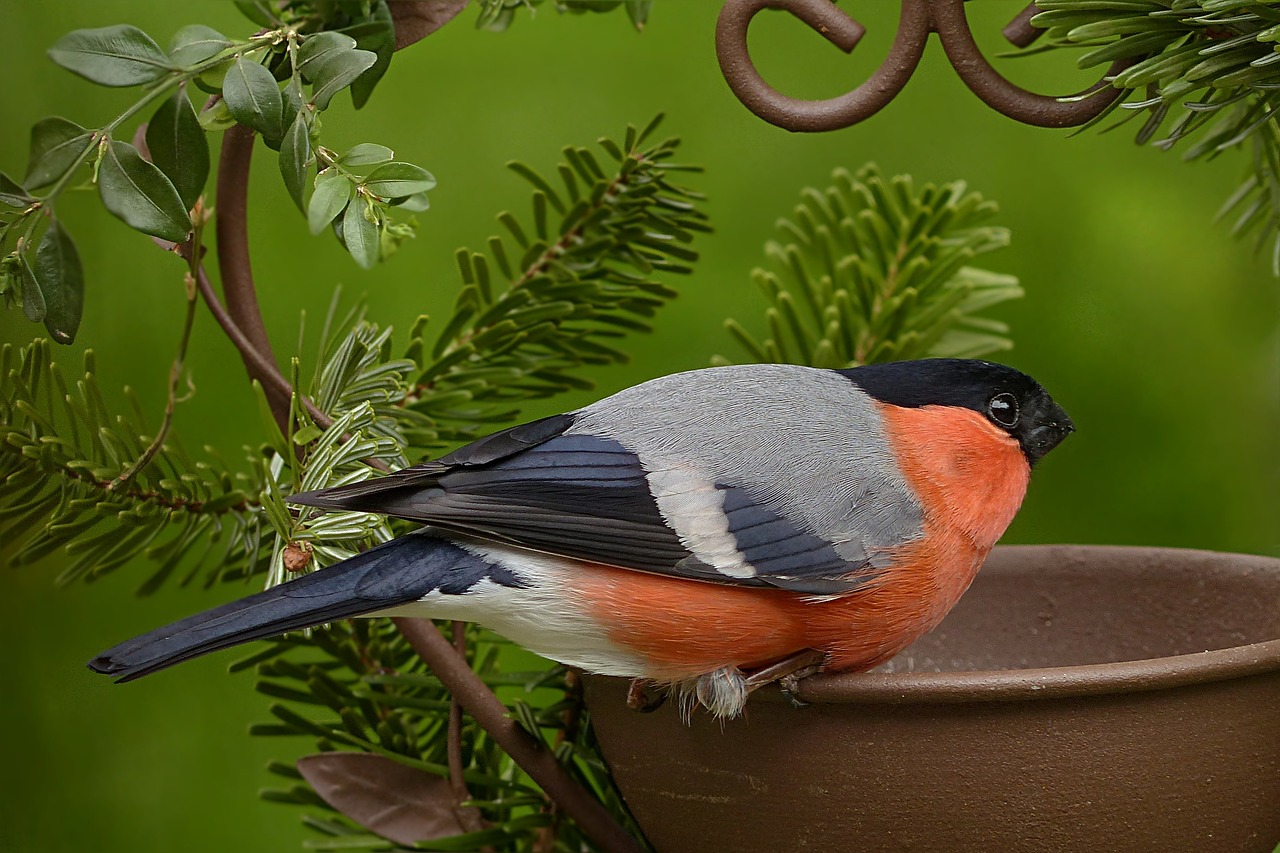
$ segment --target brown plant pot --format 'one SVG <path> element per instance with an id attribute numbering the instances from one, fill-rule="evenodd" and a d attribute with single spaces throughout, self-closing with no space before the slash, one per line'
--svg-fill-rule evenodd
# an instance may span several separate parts
<path id="1" fill-rule="evenodd" d="M 629 806 L 660 853 L 723 851 L 1142 851 L 1272 851 L 1280 837 L 1280 559 L 1184 550 L 1071 546 L 997 548 L 966 596 L 937 630 L 873 673 L 812 677 L 798 694 L 811 706 L 793 708 L 777 690 L 760 691 L 749 703 L 745 717 L 721 725 L 703 713 L 684 725 L 670 702 L 650 715 L 627 710 L 624 680 L 589 676 L 586 699 L 605 755 Z"/>

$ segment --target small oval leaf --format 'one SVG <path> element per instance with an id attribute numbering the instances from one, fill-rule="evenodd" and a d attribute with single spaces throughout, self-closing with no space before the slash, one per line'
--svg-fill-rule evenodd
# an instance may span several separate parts
<path id="1" fill-rule="evenodd" d="M 408 196 L 427 191 L 435 187 L 436 182 L 433 176 L 424 169 L 411 163 L 399 162 L 392 162 L 379 167 L 368 175 L 363 184 L 370 192 L 382 198 L 394 198 Z"/>
<path id="2" fill-rule="evenodd" d="M 46 304 L 30 265 L 24 255 L 18 255 L 18 262 L 22 293 L 22 305 L 25 316 L 32 322 L 40 322 L 46 315 Z"/>
<path id="3" fill-rule="evenodd" d="M 403 197 L 393 198 L 388 201 L 390 205 L 405 210 L 413 212 L 424 212 L 430 208 L 429 200 L 425 192 Z"/>
<path id="4" fill-rule="evenodd" d="M 394 157 L 394 151 L 388 147 L 374 143 L 361 143 L 354 146 L 338 158 L 338 163 L 347 167 L 355 167 L 373 165 L 378 165 L 391 162 Z"/>
<path id="5" fill-rule="evenodd" d="M 198 122 L 201 128 L 210 132 L 226 130 L 236 125 L 236 121 L 227 107 L 225 100 L 219 99 L 202 109 L 198 117 Z"/>
<path id="6" fill-rule="evenodd" d="M 300 210 L 306 213 L 304 202 L 304 192 L 306 180 L 306 170 L 311 154 L 308 123 L 304 111 L 296 115 L 280 146 L 279 167 L 286 187 Z"/>
<path id="7" fill-rule="evenodd" d="M 173 64 L 183 68 L 191 67 L 212 58 L 233 44 L 228 38 L 218 31 L 206 26 L 197 24 L 182 27 L 171 39 L 169 47 L 169 58 Z"/>
<path id="8" fill-rule="evenodd" d="M 341 33 L 326 31 L 308 37 L 299 48 L 299 70 L 305 78 L 313 84 L 312 103 L 320 110 L 326 109 L 334 94 L 349 85 L 376 62 L 377 56 L 372 52 L 355 48 L 355 40 Z"/>
<path id="9" fill-rule="evenodd" d="M 0 172 L 0 204 L 13 208 L 25 208 L 35 200 L 24 187 L 11 179 L 7 174 Z"/>
<path id="10" fill-rule="evenodd" d="M 280 139 L 282 132 L 282 96 L 277 82 L 271 72 L 257 63 L 242 57 L 228 70 L 223 82 L 223 95 L 231 114 L 238 122 L 260 132 L 268 141 Z"/>
<path id="11" fill-rule="evenodd" d="M 378 226 L 365 215 L 368 206 L 358 197 L 354 202 L 348 205 L 342 223 L 343 239 L 348 251 L 359 266 L 365 269 L 373 268 L 378 258 L 379 240 Z"/>
<path id="12" fill-rule="evenodd" d="M 44 320 L 47 330 L 56 342 L 66 345 L 73 342 L 82 317 L 83 301 L 83 270 L 75 244 L 56 218 L 44 235 L 37 250 L 33 273 L 46 307 Z"/>
<path id="13" fill-rule="evenodd" d="M 104 153 L 98 174 L 99 193 L 105 207 L 132 227 L 144 233 L 174 242 L 183 242 L 191 229 L 187 210 L 173 185 L 160 169 L 143 159 L 134 147 L 118 140 L 112 140 Z"/>
<path id="14" fill-rule="evenodd" d="M 327 171 L 318 176 L 313 193 L 307 208 L 308 224 L 312 234 L 318 234 L 344 210 L 351 198 L 353 187 L 350 181 L 343 175 L 335 171 Z"/>
<path id="15" fill-rule="evenodd" d="M 210 158 L 207 139 L 184 88 L 160 106 L 147 126 L 146 139 L 152 161 L 173 183 L 184 205 L 190 210 L 204 188 L 210 169 Z"/>
<path id="16" fill-rule="evenodd" d="M 23 184 L 32 188 L 42 187 L 57 181 L 75 161 L 82 156 L 93 143 L 92 133 L 75 123 L 60 117 L 48 117 L 37 122 L 32 128 L 27 172 Z"/>
<path id="17" fill-rule="evenodd" d="M 59 39 L 48 51 L 50 58 L 59 65 L 93 82 L 110 87 L 134 86 L 153 82 L 174 69 L 167 56 L 147 34 L 135 27 L 127 25 L 117 25 L 105 28 L 76 30 Z"/>

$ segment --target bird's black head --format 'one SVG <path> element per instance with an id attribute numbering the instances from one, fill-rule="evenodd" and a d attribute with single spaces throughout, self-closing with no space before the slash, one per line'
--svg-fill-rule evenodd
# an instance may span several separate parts
<path id="1" fill-rule="evenodd" d="M 964 407 L 979 413 L 992 423 L 1017 439 L 1030 464 L 1034 464 L 1074 430 L 1074 424 L 1065 412 L 1034 379 L 1010 367 L 978 360 L 960 359 L 925 359 L 871 365 L 839 371 L 872 397 L 889 404 L 904 407 L 935 405 Z"/>

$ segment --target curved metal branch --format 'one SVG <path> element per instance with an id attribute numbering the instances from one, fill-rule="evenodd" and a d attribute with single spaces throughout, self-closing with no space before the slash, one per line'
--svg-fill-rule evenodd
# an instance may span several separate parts
<path id="1" fill-rule="evenodd" d="M 986 104 L 1014 120 L 1041 127 L 1069 127 L 1084 124 L 1100 115 L 1122 94 L 1107 82 L 1129 63 L 1116 63 L 1098 83 L 1078 95 L 1062 98 L 1035 94 L 1008 81 L 985 59 L 971 32 L 964 9 L 964 0 L 902 0 L 901 18 L 892 49 L 882 64 L 866 82 L 844 95 L 826 100 L 804 100 L 786 96 L 767 84 L 754 66 L 747 45 L 747 31 L 754 16 L 767 8 L 789 12 L 846 52 L 850 52 L 865 32 L 863 26 L 826 0 L 726 0 L 717 24 L 716 45 L 722 72 L 734 93 L 754 114 L 786 130 L 809 132 L 843 128 L 866 119 L 887 105 L 904 87 L 918 65 L 930 32 L 937 32 L 950 63 L 967 86 Z M 1004 30 L 1006 39 L 1023 48 L 1041 33 L 1029 23 L 1038 10 L 1032 2 Z"/>
<path id="2" fill-rule="evenodd" d="M 839 97 L 823 100 L 803 100 L 784 95 L 765 82 L 752 62 L 747 44 L 747 33 L 751 20 L 764 9 L 784 10 L 791 13 L 846 53 L 851 52 L 866 30 L 860 24 L 826 0 L 728 0 L 722 10 L 716 27 L 716 47 L 722 73 L 737 97 L 758 116 L 782 128 L 794 131 L 815 132 L 843 128 L 868 118 L 892 101 L 911 77 L 921 58 L 929 32 L 928 8 L 911 0 L 905 0 L 896 38 L 888 56 L 872 76 L 857 88 Z"/>
<path id="3" fill-rule="evenodd" d="M 236 328 L 240 331 L 260 358 L 250 358 L 244 348 L 239 348 L 249 376 L 263 385 L 274 416 L 283 431 L 287 428 L 290 404 L 288 395 L 284 395 L 263 369 L 262 360 L 276 364 L 268 333 L 260 311 L 250 263 L 247 227 L 248 223 L 247 198 L 250 168 L 255 138 L 251 129 L 237 124 L 225 132 L 218 167 L 216 191 L 216 238 L 219 269 L 227 311 Z"/>

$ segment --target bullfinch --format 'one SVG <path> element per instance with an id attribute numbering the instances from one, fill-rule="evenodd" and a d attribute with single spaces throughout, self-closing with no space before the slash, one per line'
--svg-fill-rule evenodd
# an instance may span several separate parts
<path id="1" fill-rule="evenodd" d="M 439 458 L 370 480 L 290 497 L 294 505 L 382 513 L 425 526 L 335 565 L 126 641 L 92 660 L 89 668 L 127 681 L 214 650 L 351 616 L 407 615 L 477 622 L 546 657 L 585 671 L 672 685 L 722 718 L 738 715 L 761 674 L 785 673 L 788 661 L 817 660 L 825 671 L 861 671 L 884 662 L 938 624 L 962 595 L 1023 501 L 1032 467 L 1075 429 L 1070 419 L 1035 380 L 1012 368 L 973 359 L 927 359 L 834 370 L 775 364 L 716 367 L 666 376 L 631 387 L 584 408 L 505 429 Z"/>

